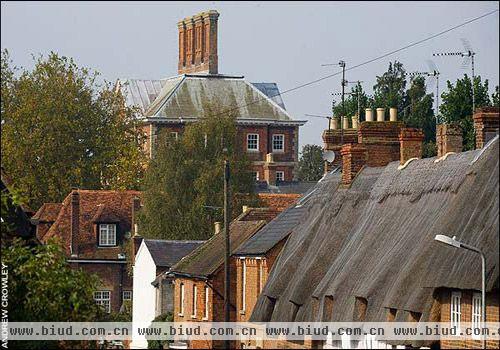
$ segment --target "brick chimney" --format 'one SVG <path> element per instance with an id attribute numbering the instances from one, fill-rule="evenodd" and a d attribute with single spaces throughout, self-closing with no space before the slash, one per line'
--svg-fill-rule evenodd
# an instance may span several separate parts
<path id="1" fill-rule="evenodd" d="M 399 138 L 400 144 L 400 164 L 402 165 L 406 163 L 409 159 L 414 158 L 422 158 L 422 144 L 424 137 L 423 131 L 418 128 L 402 128 L 400 132 Z"/>
<path id="2" fill-rule="evenodd" d="M 195 73 L 199 73 L 218 74 L 217 37 L 217 26 L 219 14 L 216 10 L 210 10 L 184 19 L 178 22 L 179 38 L 179 53 L 178 74 Z"/>
<path id="3" fill-rule="evenodd" d="M 71 193 L 70 212 L 71 216 L 70 229 L 71 236 L 70 243 L 70 254 L 73 258 L 73 256 L 78 256 L 79 240 L 78 238 L 79 234 L 79 216 L 80 212 L 79 208 L 79 195 L 78 190 L 73 190 Z"/>
<path id="4" fill-rule="evenodd" d="M 361 123 L 357 132 L 359 144 L 363 144 L 367 149 L 368 153 L 368 161 L 367 166 L 376 167 L 384 166 L 393 161 L 399 160 L 400 156 L 400 146 L 399 137 L 400 131 L 403 126 L 403 122 L 393 121 L 385 121 L 385 109 L 377 108 L 377 121 L 366 121 Z M 370 120 L 374 118 L 369 115 Z"/>
<path id="5" fill-rule="evenodd" d="M 458 153 L 462 152 L 463 144 L 462 130 L 458 124 L 441 124 L 437 126 L 436 135 L 437 151 L 437 155 L 439 158 L 443 156 L 447 153 L 452 152 Z"/>
<path id="6" fill-rule="evenodd" d="M 477 109 L 473 116 L 475 133 L 476 139 L 476 148 L 478 149 L 484 147 L 485 144 L 494 137 L 499 134 L 499 115 L 500 109 L 497 107 L 483 107 Z"/>
<path id="7" fill-rule="evenodd" d="M 368 155 L 367 148 L 360 144 L 347 144 L 342 147 L 341 151 L 342 159 L 343 159 L 342 166 L 342 184 L 347 187 L 349 187 L 357 174 L 366 164 L 368 159 Z"/>

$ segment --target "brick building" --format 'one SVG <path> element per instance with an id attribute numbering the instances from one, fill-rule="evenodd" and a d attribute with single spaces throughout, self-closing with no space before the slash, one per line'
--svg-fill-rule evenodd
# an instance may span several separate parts
<path id="1" fill-rule="evenodd" d="M 498 109 L 485 117 L 475 114 L 476 129 L 482 148 L 461 153 L 455 127 L 439 127 L 441 148 L 439 157 L 421 159 L 421 130 L 401 128 L 398 138 L 400 149 L 399 157 L 379 166 L 370 166 L 370 147 L 360 143 L 344 145 L 340 151 L 343 157 L 342 174 L 337 170 L 327 174 L 299 204 L 306 210 L 298 224 L 291 228 L 286 244 L 276 261 L 265 285 L 257 300 L 250 320 L 258 322 L 276 321 L 287 322 L 343 321 L 378 322 L 449 322 L 455 325 L 481 322 L 481 305 L 478 300 L 481 289 L 481 261 L 478 255 L 436 242 L 434 237 L 439 234 L 453 236 L 480 249 L 486 256 L 486 322 L 499 322 L 499 160 L 498 115 Z M 463 340 L 454 337 L 433 341 L 410 340 L 384 343 L 372 338 L 369 345 L 376 348 L 407 347 L 481 348 L 481 340 L 471 336 Z M 347 339 L 333 340 L 327 338 L 318 342 L 306 338 L 298 341 L 277 340 L 254 345 L 266 348 L 354 348 L 367 346 L 368 342 Z M 499 348 L 499 342 L 488 340 L 488 348 Z M 481 139 L 481 131 L 494 130 L 487 138 Z"/>
<path id="2" fill-rule="evenodd" d="M 59 239 L 67 256 L 68 261 L 73 268 L 80 268 L 89 273 L 97 274 L 102 283 L 99 289 L 94 294 L 95 300 L 108 312 L 118 312 L 126 299 L 132 301 L 132 280 L 127 270 L 127 254 L 129 254 L 127 247 L 134 224 L 134 213 L 140 208 L 140 192 L 136 191 L 78 190 L 74 190 L 60 203 L 45 203 L 34 216 L 32 221 L 36 226 L 36 235 L 43 244 L 53 237 Z"/>
<path id="3" fill-rule="evenodd" d="M 253 164 L 254 179 L 272 184 L 279 182 L 289 182 L 295 180 L 296 176 L 295 172 L 298 160 L 299 128 L 305 121 L 293 120 L 286 110 L 276 83 L 250 83 L 241 76 L 219 74 L 218 66 L 217 45 L 217 30 L 219 13 L 215 11 L 208 11 L 183 19 L 178 23 L 179 43 L 178 76 L 166 79 L 150 80 L 125 79 L 118 82 L 118 86 L 122 91 L 128 105 L 139 107 L 142 115 L 144 133 L 146 137 L 145 148 L 146 153 L 152 156 L 157 135 L 161 132 L 165 132 L 176 138 L 180 136 L 186 124 L 193 122 L 205 116 L 210 107 L 226 111 L 235 111 L 241 147 L 241 152 L 245 152 Z"/>
<path id="4" fill-rule="evenodd" d="M 169 275 L 174 276 L 174 322 L 224 322 L 224 236 L 223 231 L 218 231 L 213 237 L 200 247 L 184 258 L 169 271 Z M 244 212 L 230 224 L 231 251 L 233 253 L 277 215 L 281 211 L 274 209 L 247 208 Z M 232 258 L 230 268 L 231 272 L 230 315 L 231 322 L 239 319 L 237 301 L 237 264 L 239 259 Z M 208 339 L 189 341 L 188 348 L 219 348 L 223 347 L 223 342 Z"/>

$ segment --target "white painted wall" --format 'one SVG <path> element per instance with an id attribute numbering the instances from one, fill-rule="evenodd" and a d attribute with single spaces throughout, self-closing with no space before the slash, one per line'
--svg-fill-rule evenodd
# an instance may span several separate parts
<path id="1" fill-rule="evenodd" d="M 155 317 L 156 298 L 155 289 L 151 284 L 156 277 L 156 266 L 150 253 L 144 241 L 143 241 L 136 255 L 135 262 L 133 269 L 133 300 L 132 319 L 134 330 L 138 327 L 148 327 Z M 134 331 L 131 344 L 131 348 L 136 349 L 147 349 L 147 341 L 144 335 L 140 335 Z"/>

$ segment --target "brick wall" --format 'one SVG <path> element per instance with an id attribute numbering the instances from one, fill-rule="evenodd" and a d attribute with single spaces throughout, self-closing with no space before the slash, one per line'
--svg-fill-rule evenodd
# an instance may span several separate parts
<path id="1" fill-rule="evenodd" d="M 440 157 L 444 156 L 447 152 L 453 152 L 458 153 L 462 151 L 463 147 L 463 143 L 462 130 L 458 124 L 441 124 L 437 126 L 436 134 L 437 152 L 437 156 Z"/>
<path id="2" fill-rule="evenodd" d="M 422 144 L 424 137 L 423 130 L 416 128 L 402 128 L 400 132 L 399 138 L 400 144 L 400 163 L 403 164 L 407 161 L 412 158 L 422 158 Z"/>
<path id="3" fill-rule="evenodd" d="M 499 291 L 497 290 L 486 294 L 486 302 L 487 306 L 486 311 L 486 322 L 499 322 Z M 482 348 L 482 344 L 481 340 L 474 340 L 471 338 L 464 340 L 445 340 L 441 341 L 441 348 L 446 349 L 464 348 L 467 349 L 478 349 Z M 472 299 L 473 291 L 467 290 L 461 290 L 461 323 L 472 322 Z M 441 290 L 438 297 L 441 304 L 440 312 L 441 318 L 441 322 L 450 322 L 450 306 L 451 290 Z M 499 341 L 493 341 L 487 340 L 487 348 L 494 348 L 498 349 L 500 345 Z"/>
<path id="4" fill-rule="evenodd" d="M 113 263 L 104 264 L 94 263 L 70 263 L 71 268 L 79 268 L 88 273 L 97 275 L 102 283 L 97 290 L 102 290 L 111 291 L 111 312 L 119 312 L 122 302 L 122 294 L 123 290 L 133 290 L 132 279 L 127 272 L 126 264 L 120 263 L 113 264 Z"/>
<path id="5" fill-rule="evenodd" d="M 498 107 L 484 107 L 476 110 L 476 111 L 473 117 L 476 140 L 476 148 L 482 148 L 494 135 L 498 134 L 499 130 L 499 121 L 500 111 Z"/>
<path id="6" fill-rule="evenodd" d="M 341 155 L 342 141 L 341 130 L 337 129 L 333 130 L 324 130 L 322 137 L 324 145 L 324 149 L 333 151 L 335 154 L 335 159 L 333 163 L 327 165 L 327 171 L 329 171 L 333 168 L 341 164 L 342 157 Z M 343 129 L 343 144 L 347 144 L 349 143 L 353 144 L 358 143 L 358 129 Z"/>
<path id="7" fill-rule="evenodd" d="M 367 149 L 364 145 L 358 144 L 347 144 L 342 147 L 341 153 L 343 158 L 342 171 L 342 184 L 345 186 L 350 186 L 356 175 L 362 168 L 362 167 L 366 165 L 368 157 L 368 153 Z"/>
<path id="8" fill-rule="evenodd" d="M 403 122 L 392 122 L 388 121 L 380 122 L 379 121 L 369 122 L 361 122 L 358 132 L 358 143 L 363 144 L 366 148 L 368 152 L 367 166 L 374 167 L 384 166 L 389 163 L 400 159 L 400 148 L 399 135 L 400 131 L 403 126 Z"/>
<path id="9" fill-rule="evenodd" d="M 267 126 L 253 126 L 238 126 L 239 150 L 247 155 L 248 159 L 253 162 L 252 170 L 259 172 L 259 180 L 264 181 L 264 165 L 267 153 L 273 153 L 274 162 L 278 164 L 272 168 L 277 171 L 284 171 L 285 181 L 289 182 L 294 180 L 296 176 L 295 172 L 298 160 L 298 126 L 283 127 Z M 151 149 L 151 139 L 154 143 L 160 133 L 165 132 L 177 132 L 180 137 L 184 130 L 184 124 L 179 123 L 177 124 L 156 124 L 152 126 L 149 124 L 143 126 L 143 131 L 145 138 L 143 148 L 146 154 L 150 155 Z M 272 137 L 277 134 L 284 135 L 284 152 L 272 152 Z M 259 134 L 259 151 L 247 151 L 247 134 Z"/>

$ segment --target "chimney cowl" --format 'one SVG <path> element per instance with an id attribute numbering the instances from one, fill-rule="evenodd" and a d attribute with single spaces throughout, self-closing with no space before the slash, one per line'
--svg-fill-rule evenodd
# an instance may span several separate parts
<path id="1" fill-rule="evenodd" d="M 390 113 L 390 121 L 393 122 L 397 121 L 397 108 L 391 107 L 389 111 Z"/>
<path id="2" fill-rule="evenodd" d="M 385 108 L 378 108 L 376 109 L 377 115 L 377 120 L 378 122 L 382 122 L 385 121 Z"/>
<path id="3" fill-rule="evenodd" d="M 370 122 L 373 121 L 373 112 L 371 108 L 366 108 L 365 111 L 365 120 Z"/>

